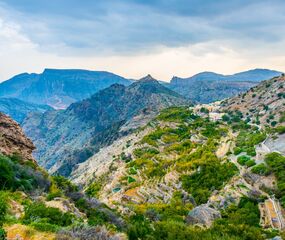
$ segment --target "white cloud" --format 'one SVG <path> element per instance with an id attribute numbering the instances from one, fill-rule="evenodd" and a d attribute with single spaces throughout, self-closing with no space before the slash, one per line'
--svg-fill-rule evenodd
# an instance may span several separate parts
<path id="1" fill-rule="evenodd" d="M 139 78 L 149 73 L 160 80 L 169 80 L 173 75 L 186 77 L 201 71 L 213 71 L 227 74 L 259 67 L 276 69 L 285 71 L 285 42 L 282 30 L 279 35 L 278 27 L 273 27 L 283 19 L 278 10 L 276 20 L 260 29 L 254 24 L 247 30 L 253 29 L 257 32 L 264 32 L 264 38 L 260 39 L 248 36 L 245 30 L 242 35 L 234 28 L 231 21 L 228 26 L 218 27 L 222 22 L 229 21 L 238 17 L 239 13 L 247 14 L 250 9 L 239 11 L 217 18 L 216 26 L 211 26 L 211 20 L 195 22 L 195 18 L 164 16 L 161 12 L 144 15 L 134 12 L 132 16 L 138 15 L 133 22 L 126 23 L 127 19 L 110 11 L 107 15 L 98 17 L 98 25 L 92 26 L 92 22 L 83 19 L 75 24 L 73 19 L 63 18 L 71 23 L 61 23 L 57 26 L 57 19 L 47 20 L 52 23 L 51 27 L 46 20 L 47 15 L 41 20 L 35 17 L 24 16 L 19 12 L 0 5 L 0 81 L 22 72 L 40 72 L 45 68 L 78 68 L 110 71 L 131 78 Z M 69 42 L 75 42 L 69 45 L 59 38 L 65 33 L 63 27 L 67 27 Z M 94 40 L 94 33 L 76 32 L 80 26 L 84 26 L 85 30 L 98 29 Z M 128 44 L 134 44 L 129 51 L 112 51 L 113 45 L 120 45 L 121 49 L 129 48 Z M 102 45 L 95 41 L 88 47 L 81 48 L 80 41 L 84 45 L 89 42 L 98 39 L 102 41 Z M 242 25 L 249 21 L 248 16 L 237 23 Z M 271 10 L 266 10 L 267 18 L 275 13 Z M 120 33 L 126 24 L 129 28 L 126 32 Z M 144 34 L 151 34 L 144 39 L 138 38 Z M 106 20 L 109 26 L 113 25 L 113 29 L 107 29 Z M 158 21 L 162 21 L 152 25 L 153 20 Z M 274 30 L 270 36 L 270 29 Z M 136 46 L 138 40 L 142 41 Z M 258 15 L 255 11 L 253 15 Z M 169 34 L 164 33 L 169 30 Z M 274 38 L 270 42 L 270 37 Z"/>

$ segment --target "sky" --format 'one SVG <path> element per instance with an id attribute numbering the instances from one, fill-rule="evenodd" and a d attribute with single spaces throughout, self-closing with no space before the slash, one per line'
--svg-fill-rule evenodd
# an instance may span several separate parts
<path id="1" fill-rule="evenodd" d="M 0 0 L 0 81 L 6 80 L 14 75 L 24 72 L 41 72 L 46 68 L 69 68 L 110 71 L 128 78 L 137 79 L 149 74 L 158 79 L 168 81 L 174 76 L 187 77 L 202 71 L 211 71 L 228 74 L 255 68 L 266 68 L 285 71 L 285 0 L 151 0 L 12 0 Z"/>

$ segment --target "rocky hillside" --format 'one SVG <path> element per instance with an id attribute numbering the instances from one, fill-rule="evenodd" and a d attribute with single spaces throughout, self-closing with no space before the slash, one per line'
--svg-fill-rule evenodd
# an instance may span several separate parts
<path id="1" fill-rule="evenodd" d="M 21 124 L 24 119 L 26 118 L 29 113 L 34 112 L 38 112 L 42 113 L 48 110 L 52 110 L 51 106 L 45 105 L 41 105 L 30 103 L 14 98 L 0 98 L 0 112 L 2 112 L 6 114 L 16 121 Z"/>
<path id="2" fill-rule="evenodd" d="M 35 147 L 30 140 L 26 138 L 18 124 L 4 114 L 0 113 L 0 222 L 0 239 L 32 239 L 43 240 L 76 239 L 91 239 L 90 236 L 96 239 L 112 239 L 121 240 L 126 239 L 125 234 L 117 232 L 122 231 L 126 231 L 126 225 L 123 219 L 119 215 L 107 208 L 96 199 L 88 197 L 79 191 L 77 187 L 61 176 L 51 177 L 42 169 L 37 164 L 31 154 Z"/>
<path id="3" fill-rule="evenodd" d="M 32 156 L 32 152 L 35 148 L 33 144 L 30 139 L 27 138 L 24 134 L 21 128 L 17 123 L 7 116 L 0 112 L 0 153 L 4 154 L 5 155 L 10 155 L 17 154 L 23 157 L 24 159 L 34 161 L 34 159 Z"/>
<path id="4" fill-rule="evenodd" d="M 89 97 L 93 94 L 115 83 L 126 85 L 130 85 L 130 81 L 117 75 L 107 72 L 80 70 L 71 69 L 69 70 L 49 69 L 45 69 L 43 73 L 39 74 L 28 74 L 26 73 L 18 75 L 0 84 L 0 97 L 8 97 L 17 98 L 32 103 L 49 105 L 55 108 L 59 108 L 60 109 L 65 108 L 72 103 Z"/>
<path id="5" fill-rule="evenodd" d="M 85 192 L 91 196 L 95 196 L 110 207 L 115 209 L 126 217 L 131 217 L 138 227 L 131 232 L 141 239 L 174 239 L 173 236 L 178 239 L 255 239 L 266 240 L 282 233 L 284 224 L 283 207 L 285 206 L 283 185 L 284 181 L 284 157 L 280 154 L 274 153 L 265 140 L 271 137 L 272 132 L 263 130 L 243 120 L 241 116 L 235 113 L 228 116 L 230 120 L 222 117 L 228 113 L 222 113 L 219 105 L 200 105 L 193 107 L 172 107 L 161 111 L 159 115 L 144 127 L 114 142 L 101 150 L 79 166 L 72 174 L 71 178 L 73 182 L 85 185 Z M 272 221 L 272 215 L 278 216 L 278 221 Z"/>
<path id="6" fill-rule="evenodd" d="M 230 75 L 224 75 L 211 72 L 205 72 L 197 74 L 189 78 L 183 78 L 173 77 L 168 87 L 184 96 L 194 101 L 202 103 L 207 103 L 215 101 L 234 96 L 242 92 L 246 91 L 252 87 L 258 84 L 258 82 L 269 79 L 273 77 L 281 75 L 281 72 L 263 69 L 257 69 Z"/>
<path id="7" fill-rule="evenodd" d="M 176 93 L 166 88 L 149 76 L 138 81 L 127 87 L 119 84 L 116 84 L 99 92 L 88 99 L 73 104 L 64 111 L 49 111 L 43 114 L 32 114 L 27 118 L 23 124 L 24 129 L 27 134 L 34 142 L 37 147 L 35 154 L 40 164 L 51 171 L 63 174 L 68 176 L 77 164 L 86 160 L 95 153 L 103 146 L 110 144 L 116 139 L 139 127 L 156 114 L 161 109 L 174 105 L 182 105 L 188 103 L 185 99 Z"/>
<path id="8" fill-rule="evenodd" d="M 274 127 L 280 125 L 285 125 L 285 76 L 280 76 L 263 82 L 255 87 L 252 88 L 245 93 L 240 94 L 236 97 L 223 101 L 222 105 L 223 107 L 223 111 L 237 111 L 241 112 L 244 118 L 249 120 L 256 124 L 266 126 Z"/>

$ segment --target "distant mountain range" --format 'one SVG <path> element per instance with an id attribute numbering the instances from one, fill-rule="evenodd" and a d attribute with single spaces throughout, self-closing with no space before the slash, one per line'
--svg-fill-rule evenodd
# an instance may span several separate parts
<path id="1" fill-rule="evenodd" d="M 60 109 L 68 107 L 71 103 L 82 100 L 89 97 L 93 94 L 115 83 L 126 85 L 130 85 L 131 81 L 122 77 L 109 72 L 81 70 L 72 69 L 68 70 L 50 69 L 45 69 L 43 73 L 39 74 L 31 73 L 33 74 L 24 73 L 16 76 L 0 84 L 0 97 L 11 98 L 17 98 L 24 101 L 32 103 L 49 105 L 55 108 Z"/>
<path id="2" fill-rule="evenodd" d="M 8 115 L 16 121 L 21 124 L 22 122 L 30 112 L 44 112 L 48 110 L 52 110 L 52 107 L 51 107 L 47 105 L 41 105 L 30 103 L 14 98 L 0 98 L 0 112 L 2 112 Z"/>
<path id="3" fill-rule="evenodd" d="M 242 92 L 246 91 L 252 87 L 257 85 L 261 81 L 270 79 L 277 76 L 279 76 L 283 73 L 277 71 L 265 69 L 256 69 L 229 75 L 224 75 L 211 72 L 204 72 L 200 73 L 188 78 L 173 77 L 168 87 L 173 90 L 186 97 L 194 101 L 203 103 L 207 103 L 223 99 L 234 96 Z"/>
<path id="4" fill-rule="evenodd" d="M 38 113 L 30 114 L 28 118 L 23 122 L 23 127 L 27 135 L 32 139 L 36 146 L 37 150 L 35 155 L 41 165 L 53 172 L 56 172 L 68 176 L 77 164 L 86 160 L 96 152 L 103 146 L 109 144 L 119 137 L 134 128 L 140 127 L 142 124 L 146 124 L 145 118 L 150 120 L 156 112 L 164 108 L 175 105 L 182 105 L 189 104 L 189 101 L 178 94 L 160 84 L 150 76 L 148 76 L 126 87 L 120 84 L 115 84 L 93 95 L 92 97 L 76 103 L 71 104 L 66 110 L 48 111 L 43 114 Z M 128 122 L 133 118 L 132 124 L 128 127 Z"/>
<path id="5" fill-rule="evenodd" d="M 99 91 L 115 83 L 121 84 L 126 86 L 130 85 L 133 81 L 109 72 L 99 71 L 94 71 L 70 69 L 45 69 L 42 74 L 28 73 L 20 74 L 6 81 L 0 83 L 0 98 L 17 98 L 26 102 L 48 105 L 57 109 L 66 109 L 71 103 L 79 101 L 89 97 Z M 211 72 L 203 72 L 188 78 L 173 77 L 170 83 L 164 83 L 167 87 L 192 100 L 199 102 L 210 102 L 233 96 L 239 93 L 247 90 L 261 81 L 266 80 L 281 74 L 281 72 L 264 69 L 256 69 L 231 75 L 224 75 Z"/>

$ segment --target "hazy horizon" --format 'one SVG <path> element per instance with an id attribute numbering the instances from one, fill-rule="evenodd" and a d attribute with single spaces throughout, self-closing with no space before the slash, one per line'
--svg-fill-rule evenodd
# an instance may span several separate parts
<path id="1" fill-rule="evenodd" d="M 0 81 L 4 81 L 22 72 L 42 72 L 43 68 L 85 69 L 92 70 L 109 71 L 128 78 L 138 79 L 150 73 L 156 79 L 168 81 L 175 75 L 181 77 L 188 77 L 200 72 L 209 71 L 225 74 L 231 74 L 257 68 L 271 69 L 285 72 L 285 24 L 285 2 L 280 0 L 266 1 L 268 0 L 254 1 L 235 0 L 229 1 L 202 1 L 192 0 L 166 1 L 162 0 L 150 1 L 133 0 L 89 1 L 82 2 L 78 0 L 39 1 L 33 0 L 20 1 L 14 0 L 0 0 L 0 62 L 1 66 Z"/>
<path id="2" fill-rule="evenodd" d="M 147 73 L 137 78 L 132 78 L 127 76 L 123 76 L 115 72 L 113 72 L 106 70 L 94 70 L 88 69 L 70 68 L 45 68 L 38 72 L 22 72 L 15 75 L 13 75 L 6 79 L 2 80 L 0 78 L 0 83 L 4 81 L 10 80 L 12 78 L 20 74 L 25 74 L 23 73 L 32 74 L 39 74 L 43 73 L 46 69 L 61 70 L 76 70 L 96 71 L 109 72 L 118 75 L 127 79 L 134 80 L 139 80 L 147 76 L 147 75 L 151 75 L 154 79 L 165 82 L 170 82 L 173 77 L 174 77 L 185 78 L 183 77 L 179 76 L 174 74 L 170 79 L 159 79 L 149 73 Z M 189 75 L 185 77 L 186 78 L 194 76 L 197 74 L 205 72 L 210 72 L 219 74 L 224 75 L 233 75 L 239 73 L 257 69 L 261 70 L 264 68 L 257 68 L 253 69 L 246 69 L 243 71 L 236 72 L 225 74 L 225 73 L 209 71 L 206 70 L 206 71 L 199 72 Z M 265 70 L 280 71 L 277 69 L 268 69 L 268 68 Z M 282 72 L 281 70 L 280 72 Z"/>

